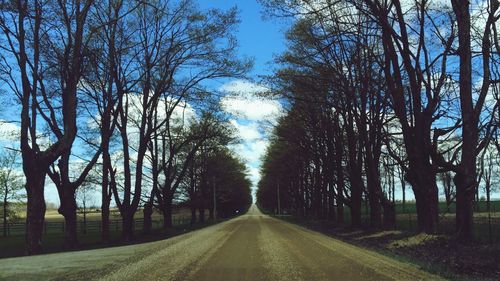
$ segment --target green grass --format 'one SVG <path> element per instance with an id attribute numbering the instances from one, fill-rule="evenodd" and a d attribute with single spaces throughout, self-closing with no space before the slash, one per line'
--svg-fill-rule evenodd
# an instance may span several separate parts
<path id="1" fill-rule="evenodd" d="M 79 229 L 78 233 L 78 237 L 80 245 L 79 250 L 84 250 L 131 244 L 146 242 L 164 239 L 171 237 L 204 227 L 214 223 L 209 221 L 190 225 L 190 217 L 184 216 L 187 214 L 181 213 L 173 216 L 173 220 L 174 226 L 167 230 L 162 228 L 163 222 L 157 218 L 153 218 L 152 228 L 152 233 L 147 235 L 142 234 L 142 224 L 136 223 L 135 228 L 135 239 L 131 242 L 124 243 L 121 239 L 121 223 L 110 224 L 110 242 L 104 245 L 101 240 L 100 222 L 96 220 L 90 221 L 86 234 L 83 233 L 82 223 L 80 220 L 78 225 Z M 42 238 L 43 253 L 52 253 L 65 251 L 62 244 L 64 238 L 64 234 L 62 225 L 63 223 L 60 219 L 48 218 L 46 227 Z M 25 244 L 24 227 L 11 231 L 11 235 L 6 237 L 0 236 L 0 258 L 14 257 L 24 255 Z"/>
<path id="2" fill-rule="evenodd" d="M 404 210 L 403 205 L 400 201 L 396 203 L 396 214 L 409 213 L 416 214 L 416 205 L 414 201 L 406 202 Z M 475 207 L 475 213 L 487 213 L 487 201 L 479 201 Z M 500 212 L 500 200 L 490 201 L 490 208 L 491 212 Z M 447 207 L 445 202 L 439 202 L 439 207 L 440 213 L 447 213 Z M 451 203 L 449 209 L 449 213 L 455 213 L 456 207 L 456 203 Z"/>
<path id="3" fill-rule="evenodd" d="M 79 249 L 83 250 L 123 245 L 131 243 L 124 243 L 121 239 L 121 229 L 110 229 L 110 242 L 104 245 L 101 241 L 101 233 L 95 231 L 87 232 L 87 234 L 79 233 L 78 236 L 80 245 Z M 197 224 L 192 226 L 187 224 L 176 225 L 167 231 L 157 228 L 152 230 L 152 233 L 144 236 L 138 228 L 135 232 L 135 238 L 131 244 L 137 243 L 153 241 L 167 238 L 203 227 L 212 224 L 210 223 L 205 223 L 203 224 Z M 24 235 L 13 235 L 6 237 L 0 237 L 0 258 L 20 256 L 24 255 L 25 239 Z M 44 253 L 52 253 L 65 251 L 62 244 L 64 238 L 64 234 L 60 232 L 56 233 L 51 233 L 43 234 L 42 243 Z"/>
<path id="4" fill-rule="evenodd" d="M 491 202 L 491 223 L 489 220 L 485 201 L 480 201 L 478 205 L 479 209 L 474 212 L 474 235 L 477 240 L 485 242 L 500 243 L 500 201 L 496 200 Z M 417 219 L 415 202 L 406 202 L 404 211 L 401 202 L 396 202 L 396 209 L 397 216 L 396 223 L 396 229 L 411 232 L 417 232 Z M 440 213 L 438 231 L 441 234 L 453 236 L 455 233 L 455 203 L 450 206 L 449 212 L 447 212 L 446 203 L 444 202 L 439 202 Z M 362 225 L 369 225 L 369 209 L 363 203 L 362 208 Z M 344 209 L 344 220 L 347 225 L 350 221 L 350 209 L 346 206 Z M 490 233 L 490 225 L 491 227 L 491 236 Z"/>

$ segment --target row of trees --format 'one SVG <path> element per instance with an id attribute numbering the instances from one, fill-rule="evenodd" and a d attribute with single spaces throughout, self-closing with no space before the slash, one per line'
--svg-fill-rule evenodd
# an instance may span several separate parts
<path id="1" fill-rule="evenodd" d="M 499 45 L 497 30 L 499 1 L 429 1 L 423 0 L 401 1 L 397 0 L 295 1 L 263 0 L 271 15 L 289 17 L 294 23 L 287 36 L 290 48 L 278 59 L 281 66 L 270 79 L 278 95 L 286 100 L 289 107 L 288 115 L 281 119 L 275 130 L 275 138 L 267 153 L 262 171 L 264 175 L 259 187 L 258 203 L 269 208 L 276 206 L 276 184 L 280 186 L 281 205 L 301 215 L 344 220 L 344 206 L 349 207 L 351 225 L 358 228 L 361 223 L 361 206 L 363 201 L 368 202 L 371 228 L 393 227 L 395 223 L 395 185 L 401 186 L 404 198 L 407 184 L 411 187 L 416 203 L 419 232 L 436 233 L 438 226 L 438 175 L 448 174 L 447 182 L 456 186 L 456 233 L 459 240 L 466 242 L 473 239 L 473 204 L 485 167 L 479 159 L 488 152 L 497 153 L 498 109 L 498 74 Z"/>
<path id="2" fill-rule="evenodd" d="M 217 78 L 240 77 L 250 67 L 250 61 L 235 59 L 236 41 L 232 34 L 238 21 L 236 9 L 200 11 L 193 0 L 170 1 L 84 0 L 61 1 L 60 0 L 1 1 L 0 8 L 0 76 L 7 98 L 19 100 L 20 146 L 27 199 L 26 249 L 28 254 L 40 253 L 44 216 L 46 208 L 44 194 L 47 176 L 57 188 L 60 201 L 59 213 L 64 216 L 66 227 L 64 243 L 66 248 L 77 248 L 77 205 L 74 193 L 86 183 L 88 175 L 97 172 L 102 194 L 102 241 L 109 241 L 109 219 L 111 200 L 117 206 L 123 221 L 123 239 L 132 240 L 134 215 L 143 206 L 146 233 L 150 229 L 152 210 L 157 209 L 163 214 L 165 228 L 172 227 L 172 205 L 181 188 L 204 186 L 210 181 L 206 176 L 187 181 L 205 167 L 198 163 L 219 155 L 232 139 L 232 134 L 217 106 L 217 100 L 206 86 L 206 81 Z M 245 195 L 248 183 L 244 179 L 244 171 L 240 166 L 235 175 L 241 183 L 236 187 Z M 223 163 L 236 160 L 225 151 Z"/>

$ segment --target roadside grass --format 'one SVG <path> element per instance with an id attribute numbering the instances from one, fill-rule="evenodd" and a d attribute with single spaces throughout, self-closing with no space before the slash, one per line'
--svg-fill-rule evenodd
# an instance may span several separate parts
<path id="1" fill-rule="evenodd" d="M 474 235 L 477 240 L 481 242 L 500 244 L 500 200 L 491 201 L 490 213 L 487 212 L 486 201 L 480 201 L 477 203 L 473 218 L 474 222 Z M 406 202 L 404 210 L 401 202 L 396 202 L 396 229 L 414 233 L 418 231 L 417 226 L 417 219 L 415 202 Z M 448 212 L 445 201 L 439 203 L 440 212 L 439 216 L 438 233 L 453 236 L 455 233 L 455 203 L 451 204 Z M 362 210 L 362 223 L 369 226 L 369 208 L 365 207 Z M 348 207 L 344 207 L 344 220 L 347 224 L 350 220 L 350 211 Z"/>
<path id="2" fill-rule="evenodd" d="M 402 202 L 397 201 L 396 206 L 396 213 L 398 214 L 409 213 L 416 214 L 416 205 L 414 201 L 409 201 L 403 206 Z M 439 209 L 441 214 L 448 213 L 455 213 L 456 209 L 456 203 L 454 202 L 450 204 L 449 208 L 447 207 L 446 202 L 439 201 Z M 475 202 L 474 213 L 487 213 L 487 201 L 479 201 Z M 494 213 L 496 212 L 500 213 L 500 200 L 491 200 L 490 203 L 490 211 Z"/>

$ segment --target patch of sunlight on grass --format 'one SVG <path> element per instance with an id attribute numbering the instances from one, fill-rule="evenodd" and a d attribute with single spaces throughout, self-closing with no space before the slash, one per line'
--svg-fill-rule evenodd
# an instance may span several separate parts
<path id="1" fill-rule="evenodd" d="M 425 243 L 434 241 L 443 236 L 439 235 L 431 235 L 423 233 L 421 233 L 416 235 L 394 241 L 388 244 L 388 248 L 391 249 L 397 248 L 410 247 L 425 244 Z"/>
<path id="2" fill-rule="evenodd" d="M 379 238 L 390 235 L 399 235 L 403 232 L 401 231 L 396 230 L 392 230 L 390 231 L 385 231 L 377 232 L 372 234 L 359 237 L 356 238 L 356 240 L 360 240 L 374 238 Z"/>

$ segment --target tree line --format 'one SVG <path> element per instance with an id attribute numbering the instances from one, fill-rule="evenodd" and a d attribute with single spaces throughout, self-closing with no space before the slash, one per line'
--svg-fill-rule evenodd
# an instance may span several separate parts
<path id="1" fill-rule="evenodd" d="M 262 0 L 269 16 L 283 18 L 292 25 L 287 34 L 288 50 L 277 59 L 278 66 L 274 75 L 268 78 L 273 95 L 283 100 L 289 110 L 275 128 L 273 140 L 267 152 L 262 169 L 263 177 L 259 185 L 258 202 L 263 208 L 287 210 L 301 216 L 332 220 L 343 223 L 346 216 L 344 209 L 349 208 L 350 225 L 361 227 L 363 202 L 369 207 L 369 224 L 373 229 L 394 227 L 396 221 L 395 200 L 396 186 L 400 187 L 404 202 L 407 190 L 411 188 L 415 199 L 419 232 L 437 233 L 439 221 L 439 182 L 443 182 L 447 201 L 456 200 L 456 235 L 459 241 L 468 242 L 473 239 L 473 207 L 482 182 L 490 200 L 492 173 L 498 165 L 498 124 L 499 40 L 496 24 L 500 15 L 498 1 L 464 1 L 390 0 L 290 1 Z"/>
<path id="2" fill-rule="evenodd" d="M 42 252 L 42 235 L 46 206 L 44 194 L 47 178 L 56 186 L 60 201 L 59 213 L 65 217 L 64 247 L 69 250 L 78 246 L 76 192 L 91 181 L 100 186 L 101 198 L 102 241 L 110 240 L 109 217 L 112 204 L 116 206 L 122 218 L 122 238 L 132 240 L 134 215 L 142 208 L 144 216 L 144 232 L 151 232 L 151 217 L 155 209 L 162 214 L 165 228 L 172 227 L 172 205 L 186 200 L 193 211 L 193 223 L 199 208 L 199 220 L 204 220 L 205 209 L 209 209 L 211 218 L 217 206 L 217 216 L 229 216 L 245 210 L 250 204 L 250 184 L 245 175 L 245 166 L 225 147 L 236 139 L 218 103 L 219 96 L 207 85 L 213 79 L 242 77 L 251 65 L 251 61 L 235 58 L 237 43 L 233 33 L 239 20 L 236 9 L 201 11 L 193 0 L 170 1 L 86 0 L 61 1 L 57 0 L 17 1 L 0 2 L 0 77 L 5 97 L 19 102 L 14 111 L 20 127 L 19 146 L 27 200 L 26 237 L 26 254 L 36 254 Z"/>

